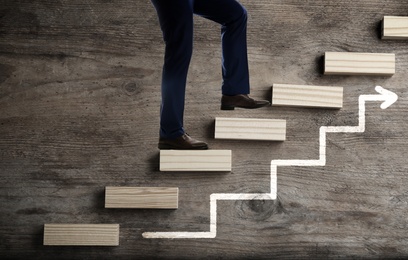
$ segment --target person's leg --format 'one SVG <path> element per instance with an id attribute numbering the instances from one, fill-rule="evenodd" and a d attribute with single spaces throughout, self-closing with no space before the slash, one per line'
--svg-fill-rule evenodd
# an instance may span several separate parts
<path id="1" fill-rule="evenodd" d="M 162 76 L 162 83 L 161 87 L 162 93 L 162 99 L 160 115 L 160 138 L 176 138 L 184 134 L 183 123 L 183 119 L 184 109 L 186 80 L 192 53 L 193 39 L 193 0 L 151 0 L 156 9 L 163 34 L 163 38 L 165 43 L 165 55 Z"/>
<path id="2" fill-rule="evenodd" d="M 270 102 L 265 100 L 255 100 L 249 97 L 250 89 L 247 50 L 246 32 L 247 26 L 247 12 L 245 8 L 235 0 L 194 0 L 194 13 L 221 24 L 222 46 L 222 74 L 223 78 L 221 106 L 221 110 L 232 110 L 236 107 L 247 108 L 258 108 L 270 105 Z"/>
<path id="3" fill-rule="evenodd" d="M 247 52 L 247 41 L 246 37 L 247 21 L 247 11 L 242 5 L 235 0 L 194 0 L 194 13 L 221 24 L 222 48 L 222 77 L 223 75 L 222 94 L 230 96 L 241 94 L 249 94 L 250 90 L 248 65 Z"/>
<path id="4" fill-rule="evenodd" d="M 159 149 L 208 149 L 207 144 L 192 138 L 185 133 L 183 126 L 183 121 L 185 98 L 185 93 L 186 81 L 189 64 L 191 59 L 193 42 L 193 0 L 151 0 L 157 11 L 161 28 L 163 33 L 163 38 L 165 42 L 165 56 L 162 77 L 162 98 L 160 114 L 160 130 Z"/>

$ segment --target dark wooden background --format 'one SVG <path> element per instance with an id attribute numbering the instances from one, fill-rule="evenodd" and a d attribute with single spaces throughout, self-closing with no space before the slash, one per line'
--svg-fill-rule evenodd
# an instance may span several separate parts
<path id="1" fill-rule="evenodd" d="M 199 259 L 251 258 L 255 259 L 300 258 L 408 258 L 408 220 L 407 111 L 408 41 L 380 41 L 380 21 L 384 15 L 408 15 L 407 1 L 396 0 L 241 0 L 249 12 L 248 39 L 252 96 L 269 98 L 272 83 L 344 86 L 344 109 L 338 110 L 287 108 L 265 108 L 258 110 L 220 111 L 220 29 L 218 25 L 199 17 L 195 17 L 194 55 L 189 72 L 185 121 L 187 131 L 195 137 L 207 141 L 212 149 L 231 149 L 233 153 L 233 171 L 229 173 L 163 173 L 158 170 L 158 131 L 161 69 L 164 47 L 155 11 L 149 0 L 0 0 L 0 254 L 1 258 L 30 259 L 144 259 L 148 258 Z M 150 240 L 141 238 L 144 231 L 209 231 L 209 197 L 211 193 L 269 192 L 270 160 L 275 159 L 318 159 L 318 128 L 323 125 L 344 126 L 357 124 L 359 94 L 373 94 L 377 84 L 396 93 L 400 100 L 385 111 L 380 109 L 380 102 L 368 102 L 366 132 L 359 134 L 328 134 L 327 165 L 323 167 L 278 167 L 278 199 L 274 201 L 222 201 L 218 203 L 218 233 L 215 239 Z M 44 223 L 120 223 L 120 247 L 43 247 L 42 240 Z M 385 52 L 396 53 L 397 71 L 393 77 L 322 76 L 322 55 L 327 51 Z M 179 210 L 120 210 L 104 209 L 104 186 L 172 186 L 180 188 Z M 287 140 L 283 142 L 233 141 L 213 140 L 215 116 L 287 119 Z"/>

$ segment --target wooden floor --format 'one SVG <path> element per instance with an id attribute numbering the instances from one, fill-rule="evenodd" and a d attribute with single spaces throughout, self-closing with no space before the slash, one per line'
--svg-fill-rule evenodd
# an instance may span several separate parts
<path id="1" fill-rule="evenodd" d="M 155 11 L 149 0 L 29 1 L 0 0 L 0 256 L 17 259 L 225 259 L 408 258 L 408 167 L 407 163 L 408 63 L 407 41 L 381 41 L 380 21 L 384 15 L 408 16 L 408 8 L 404 0 L 335 0 L 241 1 L 249 12 L 248 41 L 252 96 L 271 98 L 270 86 L 274 83 L 344 87 L 344 102 L 341 110 L 274 107 L 250 110 L 220 111 L 221 62 L 219 26 L 200 17 L 195 17 L 194 55 L 190 67 L 186 100 L 185 127 L 192 136 L 207 141 L 211 149 L 232 150 L 232 173 L 159 172 L 158 132 L 161 70 L 164 47 Z M 271 159 L 319 159 L 319 126 L 354 126 L 358 124 L 358 96 L 375 93 L 376 84 L 399 95 L 398 101 L 386 110 L 380 109 L 380 102 L 367 102 L 365 133 L 328 133 L 326 167 L 278 167 L 277 200 L 218 201 L 217 236 L 212 239 L 144 239 L 141 233 L 160 231 L 210 231 L 210 195 L 214 193 L 270 193 Z M 63 247 L 43 246 L 43 227 L 45 223 L 120 224 L 120 247 Z M 396 74 L 391 77 L 355 76 L 323 76 L 323 53 L 340 52 L 396 53 Z M 105 186 L 158 187 L 179 187 L 178 210 L 104 209 Z M 281 119 L 288 121 L 285 142 L 228 140 L 214 140 L 214 117 L 230 117 Z"/>

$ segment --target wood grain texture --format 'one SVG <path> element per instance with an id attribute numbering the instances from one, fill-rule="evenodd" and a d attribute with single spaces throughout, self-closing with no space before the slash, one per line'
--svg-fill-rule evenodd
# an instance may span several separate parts
<path id="1" fill-rule="evenodd" d="M 241 118 L 225 118 L 217 117 L 215 120 L 215 139 L 229 139 L 252 140 L 259 140 L 280 141 L 284 141 L 286 138 L 286 120 L 270 119 Z"/>
<path id="2" fill-rule="evenodd" d="M 202 151 L 188 150 L 160 150 L 160 171 L 207 171 L 226 172 L 231 171 L 231 161 L 232 163 L 231 154 L 231 150 L 206 150 Z"/>
<path id="3" fill-rule="evenodd" d="M 162 209 L 178 209 L 178 188 L 162 187 L 106 187 L 105 194 L 105 208 L 129 208 Z"/>
<path id="4" fill-rule="evenodd" d="M 272 91 L 272 106 L 289 106 L 312 107 L 329 108 L 333 108 L 337 109 L 342 108 L 343 104 L 343 87 L 310 86 L 301 85 L 283 84 L 273 84 Z"/>
<path id="5" fill-rule="evenodd" d="M 119 224 L 44 224 L 44 245 L 49 246 L 119 246 Z"/>
<path id="6" fill-rule="evenodd" d="M 160 172 L 158 145 L 161 72 L 164 56 L 164 44 L 156 13 L 150 0 L 80 0 L 60 1 L 0 0 L 0 255 L 2 259 L 58 260 L 87 259 L 329 259 L 408 259 L 408 185 L 407 142 L 408 138 L 407 45 L 404 41 L 381 40 L 381 21 L 384 15 L 407 16 L 407 2 L 399 0 L 256 0 L 239 0 L 248 12 L 248 55 L 252 98 L 271 99 L 271 83 L 291 83 L 320 86 L 344 86 L 343 109 L 307 109 L 296 107 L 271 107 L 253 110 L 220 111 L 222 77 L 220 25 L 199 16 L 194 16 L 194 50 L 187 82 L 184 127 L 191 136 L 208 143 L 211 149 L 232 150 L 232 171 L 227 173 Z M 210 220 L 210 196 L 214 193 L 261 193 L 270 191 L 271 159 L 317 159 L 319 151 L 319 127 L 324 126 L 354 126 L 358 123 L 358 95 L 374 94 L 377 84 L 398 94 L 399 100 L 385 111 L 380 108 L 380 102 L 368 102 L 366 108 L 366 128 L 364 133 L 327 134 L 327 161 L 325 167 L 278 167 L 278 196 L 276 201 L 218 201 L 217 237 L 213 239 L 149 240 L 142 237 L 144 231 L 208 231 Z M 43 246 L 43 223 L 120 223 L 120 247 L 79 247 Z M 395 53 L 398 67 L 393 77 L 322 76 L 324 51 L 383 53 Z M 157 210 L 105 209 L 105 186 L 142 187 L 179 187 L 179 208 L 175 210 Z M 287 120 L 286 142 L 272 142 L 214 139 L 214 117 L 274 118 Z"/>
<path id="7" fill-rule="evenodd" d="M 346 52 L 326 52 L 325 55 L 324 75 L 363 75 L 386 76 L 391 76 L 395 74 L 395 54 L 389 53 L 368 53 Z"/>
<path id="8" fill-rule="evenodd" d="M 382 39 L 408 39 L 408 17 L 404 16 L 384 16 L 382 23 Z"/>

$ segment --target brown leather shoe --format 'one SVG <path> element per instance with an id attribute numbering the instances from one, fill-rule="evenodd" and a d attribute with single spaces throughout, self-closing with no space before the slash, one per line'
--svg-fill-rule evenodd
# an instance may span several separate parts
<path id="1" fill-rule="evenodd" d="M 177 138 L 173 139 L 161 138 L 159 140 L 158 148 L 161 149 L 169 149 L 186 150 L 190 149 L 191 150 L 204 150 L 208 149 L 208 145 L 204 142 L 196 140 L 192 138 L 187 134 L 186 133 L 181 136 Z"/>
<path id="2" fill-rule="evenodd" d="M 240 94 L 242 95 L 229 96 L 223 95 L 221 101 L 221 110 L 234 110 L 235 107 L 250 109 L 258 108 L 268 106 L 270 105 L 270 102 L 266 100 L 255 100 L 244 94 Z"/>

